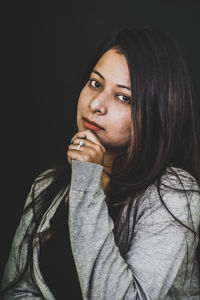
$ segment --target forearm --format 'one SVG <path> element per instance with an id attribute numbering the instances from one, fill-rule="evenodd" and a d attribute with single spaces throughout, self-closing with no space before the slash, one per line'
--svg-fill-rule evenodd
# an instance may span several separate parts
<path id="1" fill-rule="evenodd" d="M 136 221 L 135 229 L 130 228 L 131 240 L 128 251 L 125 258 L 122 257 L 115 242 L 113 231 L 114 225 L 112 220 L 109 216 L 104 194 L 101 188 L 101 178 L 103 167 L 95 164 L 76 161 L 72 161 L 72 178 L 69 199 L 69 218 L 68 220 L 72 250 L 74 257 L 82 291 L 84 299 L 123 299 L 140 300 L 145 299 L 164 300 L 170 291 L 176 279 L 176 285 L 181 290 L 185 283 L 185 278 L 189 279 L 190 275 L 185 265 L 192 265 L 195 257 L 195 251 L 198 241 L 194 241 L 193 234 L 175 223 L 173 218 L 166 210 L 159 200 L 156 188 L 153 185 L 151 190 L 143 195 L 144 203 L 141 204 L 140 219 Z M 175 216 L 179 219 L 187 219 L 187 201 L 184 194 L 180 194 L 170 190 L 165 192 L 164 198 L 166 203 L 170 204 Z M 193 198 L 194 206 L 198 199 Z M 199 224 L 199 218 L 194 222 Z M 189 292 L 187 290 L 184 295 L 187 296 Z"/>
<path id="2" fill-rule="evenodd" d="M 121 256 L 114 240 L 113 229 L 114 225 L 112 220 L 109 216 L 107 206 L 105 202 L 105 196 L 101 188 L 101 179 L 102 167 L 92 164 L 88 164 L 86 169 L 83 163 L 73 161 L 72 181 L 69 199 L 69 226 L 72 250 L 74 255 L 75 261 L 84 299 L 136 299 L 139 294 L 133 275 L 127 264 Z"/>

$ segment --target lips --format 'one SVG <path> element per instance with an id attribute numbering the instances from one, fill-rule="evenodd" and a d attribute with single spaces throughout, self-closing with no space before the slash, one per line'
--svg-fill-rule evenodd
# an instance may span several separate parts
<path id="1" fill-rule="evenodd" d="M 94 130 L 102 130 L 105 129 L 96 123 L 92 121 L 87 118 L 83 118 L 84 122 L 84 126 L 87 128 Z"/>

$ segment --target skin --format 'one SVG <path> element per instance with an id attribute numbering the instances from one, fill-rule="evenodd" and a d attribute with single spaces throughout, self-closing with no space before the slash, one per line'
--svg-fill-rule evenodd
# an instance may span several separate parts
<path id="1" fill-rule="evenodd" d="M 71 159 L 86 162 L 90 162 L 102 165 L 106 168 L 110 168 L 114 158 L 127 148 L 130 142 L 131 131 L 132 127 L 131 110 L 131 88 L 129 71 L 126 59 L 124 55 L 118 53 L 116 49 L 110 49 L 100 58 L 92 72 L 88 81 L 81 91 L 78 102 L 77 113 L 77 119 L 78 131 L 73 138 L 73 142 L 69 146 L 67 156 L 69 163 L 73 160 Z M 96 123 L 104 129 L 96 131 L 89 129 L 85 126 L 83 118 L 87 118 Z M 77 151 L 77 147 L 80 141 L 84 141 L 84 145 Z M 128 88 L 120 87 L 122 86 L 126 86 Z"/>

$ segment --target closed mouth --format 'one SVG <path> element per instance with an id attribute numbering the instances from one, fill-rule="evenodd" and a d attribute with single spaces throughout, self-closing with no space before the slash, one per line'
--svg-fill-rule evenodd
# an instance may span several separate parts
<path id="1" fill-rule="evenodd" d="M 88 123 L 100 128 L 101 129 L 105 129 L 96 123 L 86 118 L 82 118 L 87 122 L 88 122 Z"/>

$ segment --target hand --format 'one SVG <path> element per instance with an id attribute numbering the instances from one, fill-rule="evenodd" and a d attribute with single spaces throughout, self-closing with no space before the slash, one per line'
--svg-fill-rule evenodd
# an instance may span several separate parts
<path id="1" fill-rule="evenodd" d="M 67 156 L 69 162 L 71 165 L 72 160 L 76 160 L 84 162 L 90 162 L 102 165 L 105 152 L 105 149 L 96 136 L 91 130 L 86 130 L 84 131 L 79 132 L 73 137 L 72 142 L 73 140 L 72 144 L 70 144 L 68 149 Z M 84 141 L 84 145 L 80 147 L 80 150 L 77 150 L 78 145 L 80 141 Z"/>

